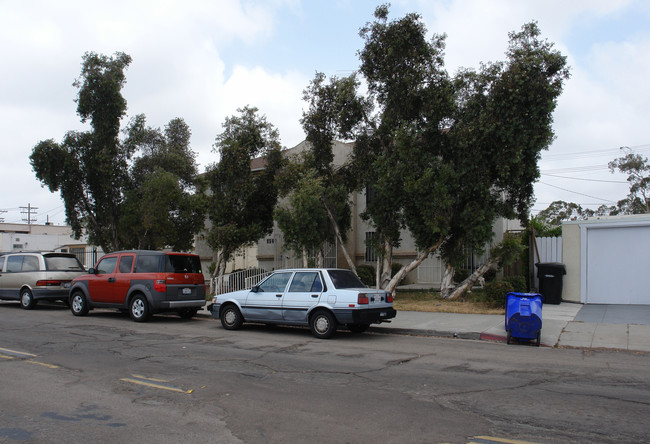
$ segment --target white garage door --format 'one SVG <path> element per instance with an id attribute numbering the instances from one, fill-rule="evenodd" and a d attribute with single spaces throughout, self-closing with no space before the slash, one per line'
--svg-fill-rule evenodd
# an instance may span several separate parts
<path id="1" fill-rule="evenodd" d="M 592 228 L 587 230 L 587 292 L 586 303 L 615 304 L 650 304 L 650 226 L 635 226 L 633 227 L 620 227 Z"/>

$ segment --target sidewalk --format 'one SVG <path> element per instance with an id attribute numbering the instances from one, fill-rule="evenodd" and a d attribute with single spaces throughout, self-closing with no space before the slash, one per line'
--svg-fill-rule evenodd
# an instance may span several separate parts
<path id="1" fill-rule="evenodd" d="M 565 302 L 558 305 L 545 304 L 542 308 L 541 344 L 547 347 L 569 347 L 593 349 L 611 349 L 650 352 L 650 305 L 585 305 Z M 391 322 L 371 326 L 368 330 L 373 332 L 456 338 L 506 342 L 505 315 L 489 315 L 399 311 Z M 212 316 L 205 307 L 199 312 L 199 316 Z"/>
<path id="2" fill-rule="evenodd" d="M 572 303 L 562 303 L 558 305 L 543 304 L 541 339 L 542 345 L 550 347 L 573 347 L 595 349 L 617 349 L 650 352 L 650 306 L 583 305 Z M 501 315 L 487 315 L 419 312 L 399 311 L 396 318 L 390 323 L 371 326 L 370 331 L 390 333 L 489 340 L 506 342 L 505 317 Z"/>

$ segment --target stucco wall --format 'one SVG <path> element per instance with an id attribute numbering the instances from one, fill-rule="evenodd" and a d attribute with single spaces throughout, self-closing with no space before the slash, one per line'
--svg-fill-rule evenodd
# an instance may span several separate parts
<path id="1" fill-rule="evenodd" d="M 562 258 L 565 265 L 567 274 L 563 278 L 563 284 L 562 299 L 565 301 L 580 302 L 581 259 L 580 228 L 579 224 L 562 224 Z"/>

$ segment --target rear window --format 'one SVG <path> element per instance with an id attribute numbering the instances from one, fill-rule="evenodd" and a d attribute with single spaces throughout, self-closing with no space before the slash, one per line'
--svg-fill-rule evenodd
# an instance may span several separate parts
<path id="1" fill-rule="evenodd" d="M 82 265 L 75 256 L 66 256 L 46 255 L 44 257 L 46 270 L 51 271 L 85 271 Z"/>
<path id="2" fill-rule="evenodd" d="M 179 255 L 169 254 L 165 256 L 165 271 L 171 273 L 202 273 L 200 259 L 198 256 L 192 255 Z"/>
<path id="3" fill-rule="evenodd" d="M 366 285 L 362 283 L 358 277 L 351 271 L 347 270 L 328 270 L 328 274 L 329 274 L 336 289 L 359 288 L 366 288 Z"/>

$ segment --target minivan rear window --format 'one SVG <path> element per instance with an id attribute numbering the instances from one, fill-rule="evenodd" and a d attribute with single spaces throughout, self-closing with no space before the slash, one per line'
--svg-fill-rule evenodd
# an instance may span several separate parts
<path id="1" fill-rule="evenodd" d="M 165 262 L 165 271 L 172 273 L 202 273 L 200 259 L 198 256 L 192 255 L 187 255 L 167 254 Z"/>
<path id="2" fill-rule="evenodd" d="M 51 271 L 85 271 L 82 265 L 75 256 L 65 256 L 47 255 L 43 257 L 45 261 L 46 270 Z"/>

